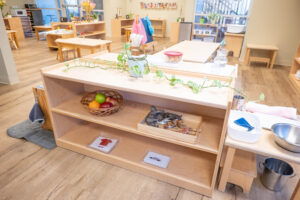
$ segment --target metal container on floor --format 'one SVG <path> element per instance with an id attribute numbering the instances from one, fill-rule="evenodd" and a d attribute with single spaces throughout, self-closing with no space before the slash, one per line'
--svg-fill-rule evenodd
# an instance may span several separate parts
<path id="1" fill-rule="evenodd" d="M 264 169 L 261 177 L 261 181 L 264 186 L 271 190 L 276 191 L 280 191 L 284 186 L 288 179 L 295 176 L 293 168 L 287 163 L 278 159 L 272 158 L 267 158 L 263 164 L 264 165 Z"/>

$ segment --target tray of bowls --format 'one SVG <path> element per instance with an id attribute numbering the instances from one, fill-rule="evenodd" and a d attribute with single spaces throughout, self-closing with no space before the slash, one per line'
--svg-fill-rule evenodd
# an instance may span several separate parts
<path id="1" fill-rule="evenodd" d="M 137 126 L 139 131 L 147 132 L 152 135 L 155 135 L 180 141 L 191 143 L 196 143 L 201 130 L 202 117 L 197 115 L 187 114 L 183 114 L 179 112 L 168 110 L 163 109 L 159 109 L 152 105 L 150 111 L 144 118 Z"/>

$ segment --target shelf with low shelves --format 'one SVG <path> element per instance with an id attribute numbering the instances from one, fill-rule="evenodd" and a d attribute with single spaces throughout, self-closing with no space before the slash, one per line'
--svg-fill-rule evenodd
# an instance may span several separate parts
<path id="1" fill-rule="evenodd" d="M 168 83 L 160 82 L 153 82 L 140 79 L 131 79 L 128 74 L 107 70 L 80 68 L 73 69 L 67 72 L 63 71 L 64 63 L 42 69 L 42 74 L 47 95 L 47 99 L 51 112 L 51 116 L 53 123 L 55 138 L 58 146 L 122 167 L 135 171 L 208 196 L 212 195 L 216 180 L 220 157 L 224 142 L 227 121 L 232 95 L 231 90 L 219 88 L 213 91 L 209 89 L 197 94 L 185 87 L 183 92 L 179 87 L 172 88 Z M 139 131 L 136 126 L 150 110 L 150 105 L 185 113 L 202 116 L 203 120 L 199 140 L 194 144 L 153 135 L 149 132 Z M 92 115 L 79 103 L 83 93 L 96 90 L 118 90 L 124 98 L 124 104 L 120 111 L 110 116 L 100 117 Z M 117 146 L 108 154 L 102 153 L 87 146 L 100 135 L 120 140 Z M 168 169 L 163 169 L 143 163 L 143 159 L 148 150 L 172 157 Z M 113 75 L 114 81 L 110 80 Z"/>

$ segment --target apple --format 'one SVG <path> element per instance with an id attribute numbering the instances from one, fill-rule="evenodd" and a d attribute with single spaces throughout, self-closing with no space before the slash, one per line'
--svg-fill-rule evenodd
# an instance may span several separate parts
<path id="1" fill-rule="evenodd" d="M 100 103 L 100 108 L 108 108 L 113 107 L 113 104 L 109 102 L 105 102 L 101 104 Z"/>
<path id="2" fill-rule="evenodd" d="M 95 101 L 101 104 L 105 102 L 106 100 L 106 96 L 104 94 L 98 93 L 97 95 L 96 93 L 95 100 Z"/>
<path id="3" fill-rule="evenodd" d="M 111 97 L 107 97 L 106 100 L 106 102 L 109 102 L 114 105 L 114 106 L 118 104 L 118 101 L 115 99 Z"/>

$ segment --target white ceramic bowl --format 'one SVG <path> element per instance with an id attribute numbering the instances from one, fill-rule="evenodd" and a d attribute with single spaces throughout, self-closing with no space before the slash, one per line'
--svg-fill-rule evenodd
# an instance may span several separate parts
<path id="1" fill-rule="evenodd" d="M 246 26 L 244 25 L 231 24 L 227 24 L 227 32 L 232 33 L 241 33 L 245 32 L 246 28 Z"/>
<path id="2" fill-rule="evenodd" d="M 249 143 L 253 143 L 257 142 L 261 134 L 262 129 L 259 118 L 253 114 L 248 112 L 242 111 L 231 110 L 228 122 L 228 135 L 233 139 Z M 254 127 L 254 129 L 250 131 L 247 130 L 247 128 L 242 127 L 234 123 L 235 120 L 242 118 L 242 117 L 246 119 L 250 125 Z"/>

